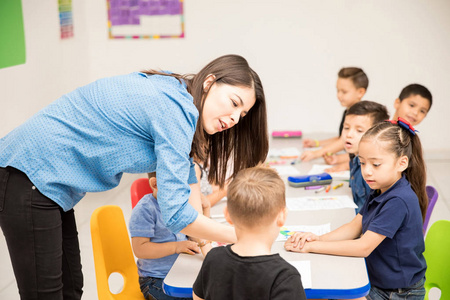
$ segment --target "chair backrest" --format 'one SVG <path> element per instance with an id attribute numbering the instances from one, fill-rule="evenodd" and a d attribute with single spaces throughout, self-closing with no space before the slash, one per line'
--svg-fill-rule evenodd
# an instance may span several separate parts
<path id="1" fill-rule="evenodd" d="M 145 195 L 153 192 L 150 186 L 148 178 L 139 178 L 132 183 L 130 191 L 131 193 L 131 200 L 132 208 L 134 208 L 140 199 Z"/>
<path id="2" fill-rule="evenodd" d="M 425 233 L 427 229 L 430 218 L 433 210 L 438 198 L 438 193 L 436 189 L 432 186 L 426 186 L 426 192 L 428 196 L 429 201 L 427 210 L 425 218 L 423 225 L 423 232 L 425 235 Z"/>
<path id="3" fill-rule="evenodd" d="M 427 264 L 425 288 L 426 292 L 425 299 L 428 299 L 429 292 L 431 288 L 435 287 L 441 290 L 441 295 L 440 299 L 450 299 L 450 250 L 450 221 L 446 220 L 438 220 L 432 224 L 425 238 L 425 250 L 424 254 Z"/>
<path id="4" fill-rule="evenodd" d="M 92 214 L 90 224 L 97 286 L 98 296 L 98 300 L 138 299 L 142 300 L 144 297 L 140 290 L 138 272 L 132 251 L 129 237 L 122 210 L 119 206 L 111 205 L 108 205 L 97 208 Z M 112 273 L 118 273 L 122 275 L 123 279 L 123 288 L 121 292 L 117 294 L 113 294 L 110 290 L 108 280 Z"/>

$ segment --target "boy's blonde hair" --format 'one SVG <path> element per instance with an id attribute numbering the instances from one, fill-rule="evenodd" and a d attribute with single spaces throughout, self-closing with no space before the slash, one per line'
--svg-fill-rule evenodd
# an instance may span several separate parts
<path id="1" fill-rule="evenodd" d="M 227 200 L 228 211 L 233 222 L 249 228 L 260 225 L 267 225 L 274 220 L 280 211 L 285 208 L 285 184 L 276 171 L 273 169 L 261 166 L 257 166 L 247 169 L 241 170 L 230 184 L 227 193 L 228 202 Z"/>

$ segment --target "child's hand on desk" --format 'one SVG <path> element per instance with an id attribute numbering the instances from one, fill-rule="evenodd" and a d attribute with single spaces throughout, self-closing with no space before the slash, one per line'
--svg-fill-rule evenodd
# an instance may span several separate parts
<path id="1" fill-rule="evenodd" d="M 198 253 L 200 253 L 200 249 L 197 243 L 197 242 L 192 241 L 189 240 L 185 241 L 180 241 L 175 243 L 177 243 L 176 248 L 176 252 L 177 254 L 182 253 L 191 254 L 189 255 L 194 255 Z"/>
<path id="2" fill-rule="evenodd" d="M 327 163 L 325 164 L 334 165 L 337 163 L 338 163 L 338 159 L 336 154 L 328 153 L 327 153 L 323 155 L 324 161 Z"/>
<path id="3" fill-rule="evenodd" d="M 301 252 L 305 253 L 309 252 L 307 242 L 316 241 L 320 240 L 320 237 L 312 233 L 308 232 L 296 232 L 295 234 L 289 237 L 284 246 L 286 250 L 296 252 Z"/>
<path id="4" fill-rule="evenodd" d="M 192 237 L 189 237 L 190 240 L 197 245 L 197 253 L 200 253 L 200 251 L 203 255 L 204 257 L 212 248 L 212 243 L 210 240 L 206 240 Z"/>
<path id="5" fill-rule="evenodd" d="M 300 159 L 303 161 L 309 161 L 316 158 L 320 157 L 320 153 L 317 152 L 319 151 L 305 151 L 301 154 Z"/>

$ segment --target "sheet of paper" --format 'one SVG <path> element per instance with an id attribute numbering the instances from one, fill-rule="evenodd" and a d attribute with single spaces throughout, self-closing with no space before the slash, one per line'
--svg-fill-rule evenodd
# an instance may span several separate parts
<path id="1" fill-rule="evenodd" d="M 332 177 L 333 179 L 340 180 L 349 180 L 350 178 L 350 171 L 348 170 L 344 171 L 336 172 L 326 172 L 329 173 Z M 314 164 L 310 171 L 309 170 L 308 175 L 316 174 L 320 174 L 325 172 L 325 169 L 332 167 L 330 165 L 322 164 Z"/>
<path id="2" fill-rule="evenodd" d="M 277 241 L 286 241 L 288 237 L 295 233 L 296 232 L 311 232 L 317 235 L 322 235 L 327 233 L 331 231 L 331 227 L 330 223 L 325 223 L 327 224 L 317 225 L 290 225 L 284 226 L 280 228 L 280 232 L 276 240 Z"/>
<path id="3" fill-rule="evenodd" d="M 353 208 L 357 208 L 356 204 L 353 201 L 349 196 L 313 196 L 309 197 L 294 197 L 286 199 L 286 205 L 289 210 L 315 210 L 330 209 Z"/>
<path id="4" fill-rule="evenodd" d="M 300 173 L 296 168 L 291 165 L 272 165 L 271 167 L 275 169 L 279 174 L 281 176 L 287 176 L 296 175 L 300 175 Z"/>
<path id="5" fill-rule="evenodd" d="M 297 148 L 293 147 L 288 147 L 290 148 L 285 148 L 277 149 L 273 148 L 269 149 L 268 156 L 269 157 L 279 157 L 284 158 L 282 157 L 291 158 L 295 158 L 299 157 L 301 153 Z"/>
<path id="6" fill-rule="evenodd" d="M 311 289 L 312 287 L 311 272 L 311 266 L 310 261 L 287 261 L 296 268 L 299 272 L 301 276 L 301 278 L 302 284 L 304 289 Z"/>

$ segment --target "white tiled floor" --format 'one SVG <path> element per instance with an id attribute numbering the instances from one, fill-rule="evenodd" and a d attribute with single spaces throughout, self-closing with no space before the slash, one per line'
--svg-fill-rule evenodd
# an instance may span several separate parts
<path id="1" fill-rule="evenodd" d="M 116 188 L 111 191 L 93 194 L 88 194 L 75 208 L 79 233 L 81 251 L 84 277 L 84 299 L 97 299 L 95 275 L 89 224 L 91 214 L 97 207 L 108 204 L 118 205 L 122 208 L 126 220 L 130 218 L 131 208 L 129 190 L 131 183 L 136 179 L 146 175 L 130 175 L 128 174 L 123 177 L 121 184 Z M 428 177 L 427 181 L 429 185 L 433 185 L 439 191 L 439 198 L 430 220 L 430 225 L 437 220 L 443 219 L 450 220 L 450 178 L 450 156 L 442 155 L 434 155 L 427 158 Z M 15 300 L 19 299 L 16 285 L 9 259 L 7 248 L 4 238 L 0 237 L 0 299 L 5 300 Z M 437 299 L 435 294 L 433 299 Z"/>

